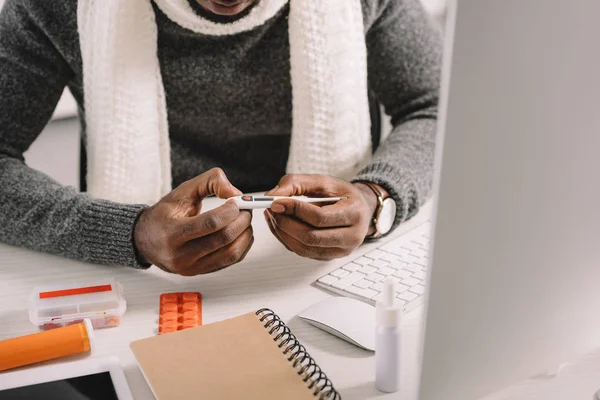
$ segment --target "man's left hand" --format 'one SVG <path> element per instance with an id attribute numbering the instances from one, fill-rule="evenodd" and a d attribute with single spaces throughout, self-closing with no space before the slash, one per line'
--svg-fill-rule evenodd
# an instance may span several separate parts
<path id="1" fill-rule="evenodd" d="M 373 215 L 377 205 L 377 198 L 369 186 L 359 183 L 353 184 L 343 180 L 323 175 L 285 175 L 275 188 L 266 193 L 271 196 L 295 196 L 304 195 L 312 197 L 342 197 L 346 198 L 330 205 L 317 205 L 289 199 L 278 200 L 272 204 L 271 208 L 265 211 L 265 218 L 272 232 L 287 249 L 301 256 L 325 261 L 348 255 L 362 243 L 369 232 Z"/>

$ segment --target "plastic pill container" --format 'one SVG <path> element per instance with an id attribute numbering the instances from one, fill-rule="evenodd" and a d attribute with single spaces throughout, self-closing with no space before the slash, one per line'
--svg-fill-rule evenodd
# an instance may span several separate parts
<path id="1" fill-rule="evenodd" d="M 29 299 L 29 317 L 31 322 L 44 330 L 80 323 L 85 319 L 89 319 L 95 329 L 117 326 L 120 324 L 120 319 L 126 310 L 126 303 L 121 285 L 113 279 L 105 280 L 91 280 L 49 284 L 40 286 L 34 288 Z"/>

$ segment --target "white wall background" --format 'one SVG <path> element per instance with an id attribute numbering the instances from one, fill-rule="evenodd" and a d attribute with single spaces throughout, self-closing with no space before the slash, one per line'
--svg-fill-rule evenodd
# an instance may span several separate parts
<path id="1" fill-rule="evenodd" d="M 57 107 L 54 117 L 62 119 L 52 121 L 45 129 L 25 154 L 26 164 L 49 175 L 64 185 L 78 187 L 79 177 L 79 123 L 76 117 L 76 103 L 67 92 Z M 5 1 L 0 0 L 0 9 Z"/>

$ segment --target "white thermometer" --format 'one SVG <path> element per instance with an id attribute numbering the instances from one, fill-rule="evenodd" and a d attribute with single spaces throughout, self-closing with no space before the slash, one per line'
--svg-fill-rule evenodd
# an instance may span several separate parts
<path id="1" fill-rule="evenodd" d="M 333 203 L 345 199 L 341 197 L 325 198 L 314 198 L 302 196 L 295 196 L 291 197 L 281 196 L 258 196 L 245 195 L 228 198 L 228 200 L 234 200 L 240 209 L 246 210 L 257 209 L 264 209 L 269 208 L 274 201 L 282 199 L 291 199 L 308 203 Z"/>

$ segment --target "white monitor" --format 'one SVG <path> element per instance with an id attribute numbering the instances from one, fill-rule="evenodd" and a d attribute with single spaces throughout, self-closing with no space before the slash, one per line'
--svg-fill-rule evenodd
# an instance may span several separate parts
<path id="1" fill-rule="evenodd" d="M 471 400 L 543 372 L 600 346 L 600 0 L 458 0 L 450 8 L 439 127 L 440 141 L 438 146 L 437 203 L 425 325 L 420 400 Z"/>

